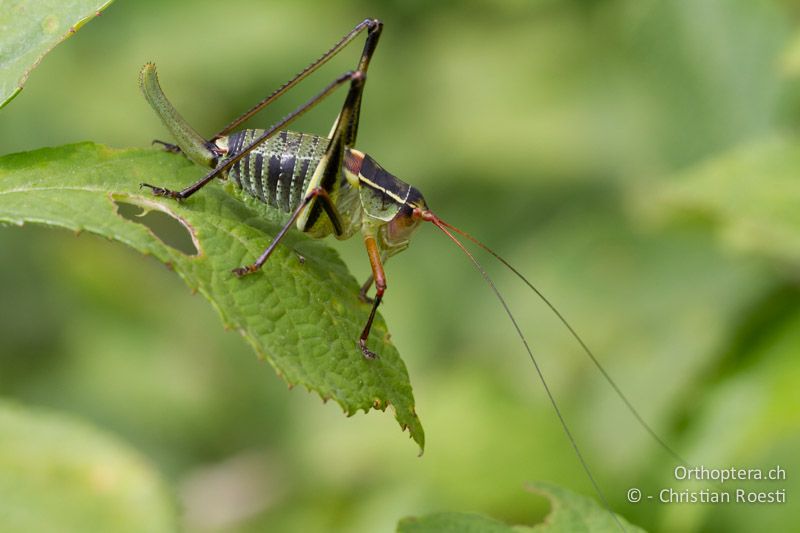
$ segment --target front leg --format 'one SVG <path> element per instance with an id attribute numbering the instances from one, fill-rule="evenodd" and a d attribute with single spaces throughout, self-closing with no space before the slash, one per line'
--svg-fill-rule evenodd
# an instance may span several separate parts
<path id="1" fill-rule="evenodd" d="M 375 359 L 379 356 L 374 352 L 368 349 L 367 344 L 368 339 L 377 309 L 381 302 L 384 293 L 386 289 L 386 279 L 381 259 L 381 255 L 378 249 L 377 243 L 373 235 L 365 235 L 364 240 L 373 273 L 370 281 L 374 280 L 376 292 L 369 317 L 359 338 L 359 346 L 365 358 L 370 359 Z"/>

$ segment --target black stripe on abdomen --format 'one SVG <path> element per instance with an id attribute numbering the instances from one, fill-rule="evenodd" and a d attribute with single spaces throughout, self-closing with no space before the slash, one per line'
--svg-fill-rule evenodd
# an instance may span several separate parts
<path id="1" fill-rule="evenodd" d="M 263 187 L 263 155 L 260 153 L 255 153 L 254 156 L 253 179 L 255 186 L 253 193 L 254 196 L 262 201 L 266 200 L 265 199 Z M 247 168 L 250 168 L 249 161 L 248 162 Z"/>
<path id="2" fill-rule="evenodd" d="M 276 197 L 277 185 L 280 174 L 280 156 L 276 154 L 272 154 L 269 158 L 268 163 L 266 179 L 267 188 L 266 195 L 267 202 L 273 206 L 277 206 Z"/>
<path id="3" fill-rule="evenodd" d="M 276 198 L 276 205 L 287 212 L 291 211 L 292 206 L 290 197 L 294 170 L 296 163 L 296 156 L 292 153 L 282 155 L 280 162 L 280 174 L 279 179 L 280 191 L 279 198 Z"/>
<path id="4" fill-rule="evenodd" d="M 246 135 L 246 130 L 232 134 L 229 138 L 229 154 L 238 154 L 244 143 L 244 139 Z M 236 185 L 249 191 L 249 186 L 242 181 L 242 169 L 241 160 L 238 161 L 230 168 L 229 175 L 231 174 Z"/>

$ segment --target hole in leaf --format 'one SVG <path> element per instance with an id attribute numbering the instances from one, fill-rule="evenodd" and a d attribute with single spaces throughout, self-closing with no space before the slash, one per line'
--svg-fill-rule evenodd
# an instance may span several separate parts
<path id="1" fill-rule="evenodd" d="M 148 228 L 154 236 L 167 245 L 185 254 L 194 256 L 198 255 L 198 249 L 190 231 L 179 219 L 163 211 L 156 209 L 146 209 L 141 206 L 116 200 L 117 213 L 125 219 L 142 224 Z"/>

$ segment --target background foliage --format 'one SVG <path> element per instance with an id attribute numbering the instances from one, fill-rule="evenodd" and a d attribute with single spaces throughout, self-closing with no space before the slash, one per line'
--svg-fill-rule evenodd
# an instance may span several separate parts
<path id="1" fill-rule="evenodd" d="M 651 0 L 452 2 L 268 2 L 118 2 L 47 56 L 12 104 L 0 112 L 0 152 L 6 153 L 90 139 L 117 146 L 144 146 L 165 133 L 137 90 L 136 72 L 148 59 L 157 62 L 165 90 L 199 131 L 209 134 L 289 77 L 365 16 L 379 16 L 387 24 L 367 85 L 358 146 L 421 190 L 439 216 L 478 235 L 531 277 L 574 323 L 645 416 L 693 463 L 709 466 L 785 467 L 788 481 L 760 486 L 798 491 L 800 279 L 798 144 L 800 45 L 797 8 L 789 1 Z M 343 418 L 338 408 L 301 391 L 289 392 L 236 334 L 223 331 L 209 306 L 155 261 L 99 239 L 29 227 L 0 229 L 0 392 L 5 398 L 67 412 L 117 435 L 149 460 L 176 490 L 188 530 L 391 530 L 400 517 L 436 511 L 473 511 L 514 523 L 534 523 L 546 510 L 546 501 L 522 490 L 528 480 L 543 480 L 592 494 L 511 328 L 472 269 L 444 238 L 430 230 L 419 234 L 410 250 L 388 263 L 389 289 L 382 311 L 409 371 L 428 439 L 422 460 L 387 415 Z M 634 523 L 653 530 L 710 531 L 773 530 L 800 520 L 798 505 L 669 505 L 625 503 L 626 489 L 687 488 L 672 478 L 670 462 L 631 419 L 561 327 L 510 274 L 491 269 L 519 317 L 612 505 Z M 255 122 L 269 123 L 355 61 L 354 49 Z M 332 100 L 302 120 L 300 128 L 325 133 L 340 105 Z M 358 278 L 369 272 L 360 242 L 336 244 Z"/>

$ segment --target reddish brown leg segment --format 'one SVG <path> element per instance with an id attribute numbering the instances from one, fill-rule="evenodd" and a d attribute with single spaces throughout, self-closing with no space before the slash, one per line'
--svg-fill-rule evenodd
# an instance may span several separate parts
<path id="1" fill-rule="evenodd" d="M 379 251 L 374 236 L 365 236 L 364 241 L 371 265 L 376 292 L 369 317 L 359 339 L 359 345 L 364 356 L 369 359 L 376 359 L 378 355 L 371 351 L 367 347 L 367 342 L 374 318 L 379 304 L 386 289 L 386 281 Z"/>

